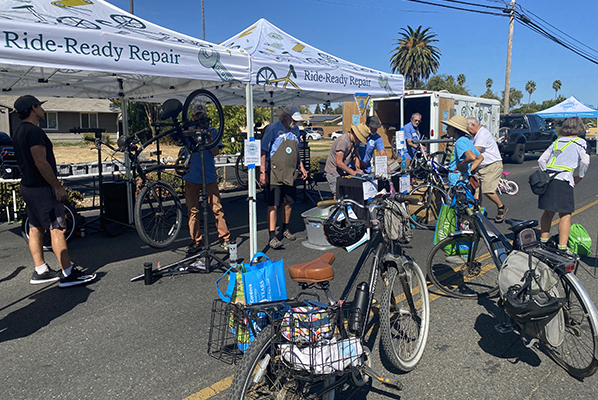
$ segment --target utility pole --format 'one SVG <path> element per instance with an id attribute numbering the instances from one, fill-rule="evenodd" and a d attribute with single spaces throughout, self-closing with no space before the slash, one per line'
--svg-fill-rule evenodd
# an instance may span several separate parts
<path id="1" fill-rule="evenodd" d="M 130 14 L 134 14 L 133 1 L 135 0 L 131 0 L 129 1 L 130 5 Z"/>
<path id="2" fill-rule="evenodd" d="M 204 0 L 201 0 L 202 16 L 202 24 L 203 34 L 202 38 L 205 42 L 205 25 L 204 8 Z"/>
<path id="3" fill-rule="evenodd" d="M 511 0 L 510 7 L 510 18 L 508 40 L 507 56 L 506 73 L 505 81 L 504 102 L 504 113 L 509 114 L 510 81 L 511 61 L 512 44 L 513 38 L 513 33 L 515 14 L 515 0 Z"/>

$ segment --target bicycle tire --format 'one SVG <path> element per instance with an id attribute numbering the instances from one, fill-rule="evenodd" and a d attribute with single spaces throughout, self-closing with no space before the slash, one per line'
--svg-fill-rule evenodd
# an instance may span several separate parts
<path id="1" fill-rule="evenodd" d="M 172 244 L 176 239 L 180 231 L 182 223 L 182 213 L 180 200 L 174 188 L 165 182 L 159 181 L 149 183 L 142 188 L 136 200 L 134 214 L 136 229 L 141 239 L 150 246 L 156 248 L 164 248 Z"/>
<path id="2" fill-rule="evenodd" d="M 442 151 L 438 151 L 433 153 L 429 157 L 434 160 L 441 165 L 446 166 L 449 164 L 451 155 L 449 153 Z"/>
<path id="3" fill-rule="evenodd" d="M 201 105 L 205 106 L 210 116 L 214 116 L 214 112 L 217 117 L 210 120 L 210 127 L 214 127 L 218 132 L 216 136 L 208 139 L 205 144 L 205 149 L 210 149 L 219 144 L 222 138 L 224 130 L 224 115 L 222 105 L 214 94 L 207 90 L 203 89 L 199 89 L 192 92 L 186 99 L 183 108 L 183 121 L 188 122 L 192 120 L 193 111 L 196 105 Z"/>
<path id="4" fill-rule="evenodd" d="M 589 296 L 581 295 L 585 290 L 575 275 L 571 273 L 560 274 L 557 289 L 560 297 L 565 299 L 566 303 L 562 309 L 565 324 L 563 342 L 558 346 L 551 346 L 540 333 L 540 338 L 551 358 L 571 375 L 582 378 L 594 375 L 598 368 L 598 363 L 596 351 L 598 347 L 598 323 L 596 309 Z"/>
<path id="5" fill-rule="evenodd" d="M 244 160 L 244 155 L 240 154 L 236 159 L 235 168 L 235 174 L 237 182 L 241 187 L 248 188 L 248 169 L 246 165 L 245 167 Z"/>
<path id="6" fill-rule="evenodd" d="M 506 193 L 509 195 L 515 195 L 518 193 L 519 189 L 519 187 L 517 183 L 513 181 L 506 181 L 505 183 Z"/>
<path id="7" fill-rule="evenodd" d="M 469 231 L 448 236 L 435 245 L 428 257 L 426 266 L 430 281 L 442 292 L 452 297 L 468 299 L 475 299 L 494 295 L 499 291 L 497 282 L 499 269 L 495 265 L 485 241 L 477 234 Z"/>
<path id="8" fill-rule="evenodd" d="M 436 223 L 442 204 L 448 204 L 449 200 L 448 194 L 438 186 L 429 184 L 423 184 L 416 187 L 409 192 L 409 195 L 419 197 L 420 201 L 423 205 L 410 206 L 410 213 L 412 216 L 413 224 L 420 229 L 424 229 L 431 230 L 435 229 Z"/>
<path id="9" fill-rule="evenodd" d="M 231 389 L 232 394 L 231 399 L 239 400 L 248 399 L 277 399 L 279 398 L 300 400 L 308 398 L 302 395 L 302 387 L 305 383 L 275 374 L 273 366 L 273 360 L 275 356 L 274 345 L 275 333 L 273 326 L 269 325 L 262 330 L 247 350 L 236 369 Z M 265 368 L 259 369 L 264 366 L 265 364 Z"/>
<path id="10" fill-rule="evenodd" d="M 405 272 L 400 272 L 399 268 L 393 267 L 389 268 L 386 278 L 386 286 L 382 297 L 380 314 L 381 334 L 381 347 L 393 365 L 400 370 L 406 372 L 413 370 L 421 359 L 427 342 L 429 328 L 430 306 L 426 278 L 420 267 L 410 260 L 406 260 L 401 267 Z"/>
<path id="11" fill-rule="evenodd" d="M 65 212 L 65 217 L 67 226 L 65 230 L 65 239 L 68 244 L 75 235 L 78 229 L 78 219 L 77 214 L 73 206 L 67 203 L 64 204 Z M 29 239 L 29 218 L 30 217 L 26 216 L 21 225 L 21 235 L 28 243 Z M 51 251 L 52 249 L 50 232 L 46 231 L 44 235 L 43 248 L 44 251 Z"/>

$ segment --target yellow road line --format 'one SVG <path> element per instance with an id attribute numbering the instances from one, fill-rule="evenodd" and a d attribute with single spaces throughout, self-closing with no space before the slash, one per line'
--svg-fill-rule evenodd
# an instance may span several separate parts
<path id="1" fill-rule="evenodd" d="M 198 392 L 182 400 L 206 400 L 212 397 L 229 388 L 232 384 L 233 375 L 232 375 L 214 384 L 209 387 L 205 388 Z M 572 216 L 580 213 L 598 204 L 598 200 L 597 200 L 575 211 Z M 429 293 L 429 300 L 432 301 L 444 296 L 437 294 Z M 480 262 L 481 261 L 491 256 L 487 253 L 478 257 Z M 553 221 L 551 226 L 557 225 L 560 220 L 558 217 L 557 219 Z M 431 283 L 428 287 L 434 286 Z"/>

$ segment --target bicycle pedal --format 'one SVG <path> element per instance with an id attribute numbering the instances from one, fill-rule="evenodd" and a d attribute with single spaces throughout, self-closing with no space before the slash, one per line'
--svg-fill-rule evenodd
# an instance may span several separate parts
<path id="1" fill-rule="evenodd" d="M 529 349 L 533 349 L 534 346 L 538 343 L 539 343 L 539 339 L 535 338 L 533 338 L 527 343 L 524 342 L 527 340 L 523 339 L 524 343 L 524 346 Z"/>
<path id="2" fill-rule="evenodd" d="M 392 388 L 399 391 L 403 389 L 403 385 L 400 381 L 393 382 L 392 383 L 390 379 L 384 378 L 380 376 L 370 367 L 366 365 L 365 364 L 363 371 L 374 380 L 376 380 L 381 383 L 388 387 Z"/>

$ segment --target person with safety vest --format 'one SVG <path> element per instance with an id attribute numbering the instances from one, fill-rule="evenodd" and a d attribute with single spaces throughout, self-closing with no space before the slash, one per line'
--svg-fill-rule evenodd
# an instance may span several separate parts
<path id="1" fill-rule="evenodd" d="M 557 140 L 548 148 L 544 152 L 538 160 L 538 164 L 542 170 L 551 173 L 555 173 L 544 194 L 538 196 L 538 208 L 544 210 L 541 220 L 541 242 L 545 243 L 549 239 L 551 223 L 555 213 L 558 212 L 560 220 L 558 229 L 559 237 L 558 249 L 567 251 L 567 245 L 571 224 L 571 215 L 575 209 L 574 202 L 574 188 L 584 176 L 590 164 L 590 158 L 587 152 L 587 142 L 579 136 L 585 134 L 585 126 L 579 117 L 575 116 L 565 120 Z"/>

